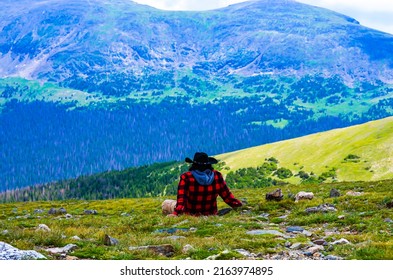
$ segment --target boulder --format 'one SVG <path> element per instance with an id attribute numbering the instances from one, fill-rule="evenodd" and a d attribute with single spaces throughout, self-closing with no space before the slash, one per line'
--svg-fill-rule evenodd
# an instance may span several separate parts
<path id="1" fill-rule="evenodd" d="M 174 212 L 177 202 L 176 200 L 164 200 L 161 206 L 162 208 L 162 214 L 166 215 L 171 214 Z"/>
<path id="2" fill-rule="evenodd" d="M 305 229 L 299 226 L 290 226 L 286 228 L 286 232 L 290 233 L 294 233 L 298 232 L 300 233 L 304 231 Z"/>
<path id="3" fill-rule="evenodd" d="M 48 211 L 48 214 L 52 215 L 65 214 L 67 213 L 66 209 L 62 207 L 58 209 L 52 208 Z"/>
<path id="4" fill-rule="evenodd" d="M 332 198 L 336 197 L 340 197 L 341 195 L 339 191 L 337 189 L 333 188 L 334 189 L 331 189 L 330 193 L 330 197 Z"/>
<path id="5" fill-rule="evenodd" d="M 95 210 L 84 210 L 83 214 L 84 213 L 86 215 L 95 215 L 99 213 Z"/>
<path id="6" fill-rule="evenodd" d="M 305 199 L 312 200 L 314 198 L 314 194 L 312 192 L 308 192 L 300 191 L 302 192 L 298 192 L 295 196 L 295 202 L 297 202 L 301 200 L 307 200 Z"/>
<path id="7" fill-rule="evenodd" d="M 194 247 L 192 245 L 188 244 L 187 243 L 184 247 L 183 245 L 182 252 L 182 253 L 186 254 L 194 250 Z"/>
<path id="8" fill-rule="evenodd" d="M 173 234 L 179 231 L 179 232 L 181 231 L 186 232 L 192 230 L 188 228 L 181 228 L 173 227 L 171 228 L 164 228 L 155 230 L 154 233 L 164 233 Z"/>
<path id="9" fill-rule="evenodd" d="M 320 245 L 314 245 L 314 246 L 307 248 L 307 252 L 312 253 L 310 254 L 314 254 L 320 251 L 323 251 L 324 250 L 324 246 Z"/>
<path id="10" fill-rule="evenodd" d="M 350 243 L 347 239 L 343 238 L 340 239 L 330 243 L 332 245 L 343 245 L 350 244 Z"/>
<path id="11" fill-rule="evenodd" d="M 346 194 L 346 195 L 351 196 L 361 196 L 364 194 L 360 192 L 350 191 L 348 191 Z"/>
<path id="12" fill-rule="evenodd" d="M 50 232 L 51 230 L 47 225 L 43 224 L 39 224 L 37 228 L 36 227 L 36 231 L 39 231 Z"/>
<path id="13" fill-rule="evenodd" d="M 117 240 L 117 239 L 110 236 L 106 234 L 104 238 L 104 244 L 108 246 L 114 246 L 118 244 L 119 244 L 119 240 Z"/>
<path id="14" fill-rule="evenodd" d="M 48 214 L 53 215 L 57 214 L 57 210 L 55 208 L 51 208 L 48 212 Z"/>
<path id="15" fill-rule="evenodd" d="M 266 194 L 265 199 L 268 201 L 279 201 L 283 199 L 283 195 L 281 189 L 277 189 L 274 191 L 270 192 Z"/>
<path id="16" fill-rule="evenodd" d="M 337 210 L 334 205 L 328 204 L 327 203 L 315 207 L 311 207 L 306 209 L 305 212 L 309 214 L 312 213 L 317 213 L 319 212 L 324 213 L 329 212 L 333 212 L 337 211 Z"/>
<path id="17" fill-rule="evenodd" d="M 40 209 L 35 209 L 34 212 L 35 214 L 39 214 L 44 213 L 44 210 Z"/>
<path id="18" fill-rule="evenodd" d="M 319 245 L 325 246 L 328 245 L 327 241 L 323 239 L 317 239 L 313 241 L 314 244 Z"/>
<path id="19" fill-rule="evenodd" d="M 393 223 L 393 220 L 389 218 L 387 218 L 383 220 L 385 221 L 383 222 L 389 223 Z"/>
<path id="20" fill-rule="evenodd" d="M 58 209 L 58 213 L 61 214 L 67 214 L 67 212 L 65 208 L 62 207 Z"/>
<path id="21" fill-rule="evenodd" d="M 77 245 L 73 244 L 69 244 L 63 247 L 51 248 L 46 249 L 46 251 L 52 254 L 66 254 L 73 250 L 77 248 Z"/>
<path id="22" fill-rule="evenodd" d="M 32 260 L 41 259 L 45 259 L 47 258 L 43 255 L 33 250 L 20 250 L 6 243 L 2 242 L 0 242 L 0 260 Z"/>

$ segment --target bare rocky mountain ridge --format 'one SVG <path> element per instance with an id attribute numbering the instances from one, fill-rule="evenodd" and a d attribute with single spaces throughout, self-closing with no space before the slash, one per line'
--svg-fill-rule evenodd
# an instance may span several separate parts
<path id="1" fill-rule="evenodd" d="M 393 83 L 393 35 L 362 27 L 355 19 L 327 10 L 287 0 L 271 1 L 264 0 L 247 2 L 216 10 L 200 12 L 179 12 L 163 11 L 124 0 L 112 1 L 95 0 L 91 1 L 75 1 L 55 0 L 51 1 L 6 1 L 1 13 L 0 30 L 0 75 L 61 82 L 71 86 L 76 83 L 105 77 L 110 79 L 120 75 L 138 84 L 142 79 L 159 72 L 175 72 L 192 71 L 201 77 L 225 77 L 231 74 L 247 76 L 267 74 L 303 76 L 309 74 L 321 74 L 327 77 L 337 74 L 350 84 L 360 80 Z"/>

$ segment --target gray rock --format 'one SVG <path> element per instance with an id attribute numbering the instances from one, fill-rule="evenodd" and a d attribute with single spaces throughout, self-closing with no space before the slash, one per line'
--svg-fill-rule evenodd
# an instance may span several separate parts
<path id="1" fill-rule="evenodd" d="M 389 223 L 393 223 L 393 220 L 389 218 L 387 218 L 383 220 L 385 221 L 383 222 Z"/>
<path id="2" fill-rule="evenodd" d="M 244 249 L 236 249 L 233 251 L 235 251 L 244 256 L 248 258 L 253 258 L 257 256 L 253 253 L 250 253 L 250 252 Z"/>
<path id="3" fill-rule="evenodd" d="M 80 237 L 75 235 L 76 236 L 71 237 L 71 239 L 78 241 L 82 240 Z"/>
<path id="4" fill-rule="evenodd" d="M 117 240 L 117 239 L 110 236 L 106 234 L 104 238 L 104 244 L 108 246 L 114 246 L 118 244 L 119 244 L 119 240 Z"/>
<path id="5" fill-rule="evenodd" d="M 187 243 L 184 247 L 183 245 L 182 251 L 185 255 L 186 254 L 194 250 L 194 247 L 192 245 L 188 244 Z"/>
<path id="6" fill-rule="evenodd" d="M 36 227 L 36 231 L 41 231 L 50 232 L 51 230 L 47 225 L 43 224 L 39 224 L 37 228 Z"/>
<path id="7" fill-rule="evenodd" d="M 305 254 L 303 255 L 310 257 L 314 256 L 313 255 L 313 253 L 308 251 L 302 253 Z"/>
<path id="8" fill-rule="evenodd" d="M 186 232 L 191 231 L 191 227 L 190 229 L 188 228 L 181 228 L 173 227 L 171 228 L 164 228 L 155 230 L 154 233 L 163 233 L 174 234 L 174 233 L 182 231 L 182 232 Z"/>
<path id="9" fill-rule="evenodd" d="M 311 252 L 309 253 L 314 254 L 317 252 L 322 251 L 325 249 L 324 246 L 318 245 L 317 245 L 307 248 L 307 252 Z"/>
<path id="10" fill-rule="evenodd" d="M 340 245 L 351 244 L 347 239 L 343 238 L 340 239 L 333 242 L 330 242 L 331 245 Z"/>
<path id="11" fill-rule="evenodd" d="M 9 230 L 3 230 L 1 234 L 4 235 L 5 235 L 9 234 Z"/>
<path id="12" fill-rule="evenodd" d="M 336 212 L 337 210 L 334 205 L 328 204 L 323 204 L 315 207 L 311 207 L 306 209 L 305 212 L 309 214 L 314 213 L 318 213 L 318 212 L 322 213 L 331 212 Z"/>
<path id="13" fill-rule="evenodd" d="M 330 193 L 330 197 L 332 198 L 336 197 L 340 197 L 341 195 L 339 191 L 337 189 L 333 188 L 334 189 L 331 189 Z"/>
<path id="14" fill-rule="evenodd" d="M 45 259 L 47 258 L 43 255 L 33 250 L 20 250 L 6 243 L 2 242 L 0 242 L 0 260 L 32 260 L 41 259 Z"/>
<path id="15" fill-rule="evenodd" d="M 66 219 L 70 219 L 74 217 L 70 214 L 66 214 L 65 217 Z"/>
<path id="16" fill-rule="evenodd" d="M 245 232 L 250 235 L 265 235 L 269 234 L 271 235 L 280 236 L 286 238 L 288 238 L 288 236 L 283 233 L 276 230 L 253 230 Z"/>
<path id="17" fill-rule="evenodd" d="M 290 226 L 286 228 L 286 232 L 291 233 L 299 233 L 304 231 L 305 229 L 299 226 Z"/>
<path id="18" fill-rule="evenodd" d="M 310 237 L 314 234 L 312 232 L 305 230 L 303 230 L 302 233 L 303 234 L 308 237 Z"/>
<path id="19" fill-rule="evenodd" d="M 84 213 L 86 215 L 95 215 L 99 213 L 95 210 L 84 210 L 83 214 Z"/>
<path id="20" fill-rule="evenodd" d="M 269 219 L 267 218 L 271 215 L 268 213 L 263 213 L 259 215 L 256 217 L 261 218 Z"/>
<path id="21" fill-rule="evenodd" d="M 269 201 L 281 201 L 283 199 L 283 195 L 281 189 L 276 189 L 276 190 L 266 194 L 265 197 L 266 200 Z"/>
<path id="22" fill-rule="evenodd" d="M 313 243 L 319 245 L 325 246 L 328 245 L 327 241 L 323 239 L 316 239 L 318 240 L 314 240 Z"/>
<path id="23" fill-rule="evenodd" d="M 35 214 L 39 214 L 44 213 L 44 210 L 40 209 L 35 209 L 34 212 Z"/>
<path id="24" fill-rule="evenodd" d="M 61 214 L 63 215 L 67 213 L 66 209 L 62 207 L 58 209 L 52 208 L 48 211 L 48 214 L 52 215 L 56 215 Z"/>
<path id="25" fill-rule="evenodd" d="M 350 191 L 348 191 L 346 194 L 346 195 L 351 196 L 361 196 L 364 194 L 360 192 Z"/>
<path id="26" fill-rule="evenodd" d="M 48 214 L 53 215 L 57 214 L 57 210 L 55 208 L 51 208 L 48 212 Z"/>
<path id="27" fill-rule="evenodd" d="M 51 248 L 46 249 L 46 251 L 52 254 L 60 255 L 63 254 L 67 254 L 71 251 L 77 248 L 77 245 L 73 244 L 69 244 L 63 247 Z"/>
<path id="28" fill-rule="evenodd" d="M 303 246 L 303 244 L 298 242 L 293 244 L 290 246 L 291 251 L 292 250 L 298 250 L 302 248 Z"/>

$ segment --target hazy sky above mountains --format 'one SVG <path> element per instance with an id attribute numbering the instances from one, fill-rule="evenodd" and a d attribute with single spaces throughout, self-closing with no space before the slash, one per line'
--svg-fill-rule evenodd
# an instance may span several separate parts
<path id="1" fill-rule="evenodd" d="M 352 17 L 359 21 L 362 25 L 383 31 L 393 34 L 393 0 L 296 0 L 299 2 L 321 7 L 336 11 Z M 233 4 L 248 1 L 246 0 L 132 0 L 135 2 L 166 10 L 206 10 L 220 8 Z"/>

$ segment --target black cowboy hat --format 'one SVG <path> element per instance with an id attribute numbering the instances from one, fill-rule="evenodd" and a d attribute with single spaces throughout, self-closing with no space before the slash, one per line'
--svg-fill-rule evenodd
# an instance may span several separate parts
<path id="1" fill-rule="evenodd" d="M 192 163 L 200 165 L 209 165 L 218 163 L 218 160 L 212 157 L 209 157 L 206 153 L 202 152 L 196 152 L 194 155 L 194 157 L 192 161 L 188 156 L 185 160 L 187 163 Z"/>

